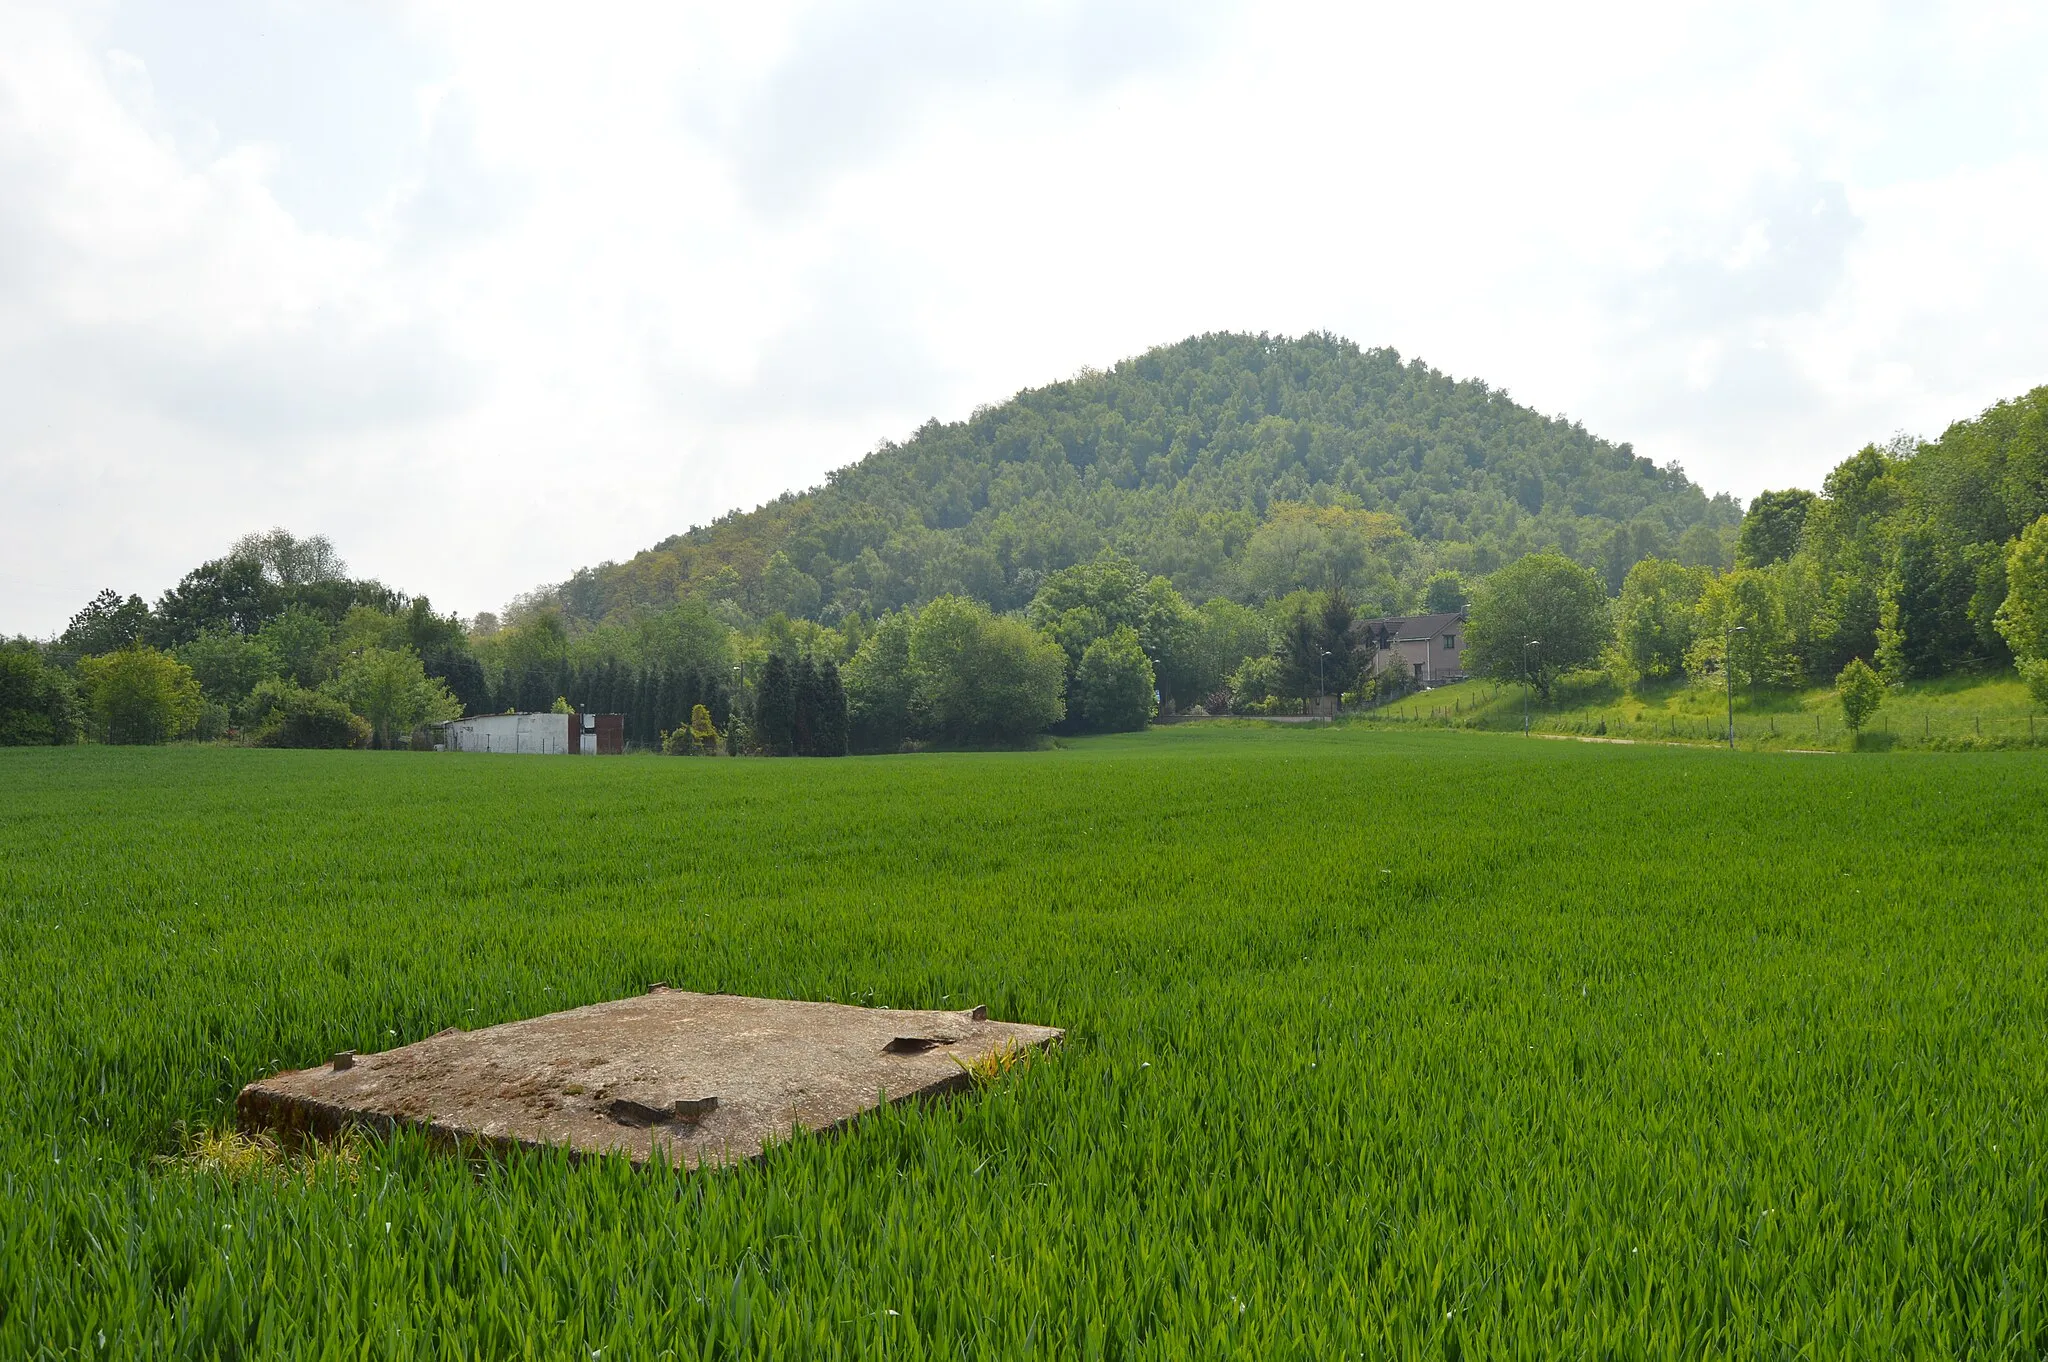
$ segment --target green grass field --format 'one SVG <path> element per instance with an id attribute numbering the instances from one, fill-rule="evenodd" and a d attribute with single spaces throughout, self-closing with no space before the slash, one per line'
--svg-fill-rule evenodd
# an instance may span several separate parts
<path id="1" fill-rule="evenodd" d="M 1916 750 L 1977 751 L 2048 748 L 2048 720 L 2018 677 L 2010 672 L 1948 677 L 1891 690 L 1859 739 L 1846 726 L 1834 688 L 1739 690 L 1733 700 L 1737 747 L 1749 750 Z M 1728 697 L 1720 689 L 1671 681 L 1630 692 L 1601 674 L 1587 673 L 1563 678 L 1547 705 L 1539 700 L 1527 706 L 1532 731 L 1552 734 L 1624 737 L 1637 741 L 1726 744 L 1729 719 Z M 1499 732 L 1521 732 L 1527 695 L 1523 687 L 1474 680 L 1411 694 L 1352 720 L 1392 727 L 1457 727 Z"/>
<path id="2" fill-rule="evenodd" d="M 203 749 L 0 750 L 0 1354 L 9 1357 L 1703 1357 L 2041 1356 L 2048 1348 L 2048 764 L 2032 753 L 1820 757 L 1516 740 L 1479 734 L 1216 725 L 1027 752 L 818 762 L 541 759 Z M 178 1157 L 228 1118 L 239 1085 L 270 1070 L 641 991 L 654 979 L 689 988 L 920 1007 L 988 1004 L 993 1015 L 1071 1028 L 1057 1055 L 947 1104 L 885 1112 L 832 1140 L 798 1139 L 756 1166 L 702 1176 L 532 1155 L 472 1166 L 406 1138 L 307 1163 L 228 1174 Z"/>

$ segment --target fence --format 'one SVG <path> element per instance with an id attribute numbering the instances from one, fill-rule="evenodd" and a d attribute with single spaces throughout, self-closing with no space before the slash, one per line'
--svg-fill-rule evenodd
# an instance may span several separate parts
<path id="1" fill-rule="evenodd" d="M 1804 747 L 1835 749 L 1851 746 L 1940 750 L 2004 749 L 2048 746 L 2048 719 L 2038 714 L 1913 707 L 1895 715 L 1882 710 L 1865 724 L 1859 740 L 1839 715 L 1818 711 L 1735 715 L 1734 740 L 1737 746 L 1794 750 Z M 1530 731 L 1541 734 L 1695 744 L 1725 744 L 1730 740 L 1727 715 L 1647 713 L 1633 718 L 1616 709 L 1586 707 L 1572 710 L 1529 710 Z M 1495 731 L 1520 731 L 1523 717 L 1494 703 L 1458 703 L 1436 706 L 1412 705 L 1392 710 L 1359 710 L 1350 717 L 1370 724 L 1406 727 L 1474 728 Z"/>

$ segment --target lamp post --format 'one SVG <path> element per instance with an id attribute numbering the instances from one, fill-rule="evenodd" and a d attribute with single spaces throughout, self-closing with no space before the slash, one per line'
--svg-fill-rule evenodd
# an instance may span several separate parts
<path id="1" fill-rule="evenodd" d="M 1534 686 L 1529 660 L 1529 649 L 1540 645 L 1540 639 L 1531 639 L 1524 643 L 1524 658 L 1525 682 L 1530 688 L 1525 693 L 1525 716 L 1524 732 L 1527 737 L 1530 732 L 1530 697 L 1533 692 Z"/>
<path id="2" fill-rule="evenodd" d="M 1324 668 L 1324 663 L 1331 655 L 1327 649 L 1319 649 L 1318 660 L 1318 708 L 1320 709 L 1322 700 L 1326 695 Z"/>
<path id="3" fill-rule="evenodd" d="M 1731 751 L 1735 746 L 1735 735 L 1732 706 L 1732 635 L 1736 632 L 1746 632 L 1746 626 L 1733 626 L 1725 632 L 1723 665 L 1727 692 L 1728 721 L 1727 740 Z"/>

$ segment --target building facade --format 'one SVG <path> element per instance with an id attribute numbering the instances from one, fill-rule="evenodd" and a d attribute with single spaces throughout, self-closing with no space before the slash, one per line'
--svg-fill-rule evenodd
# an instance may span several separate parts
<path id="1" fill-rule="evenodd" d="M 1465 678 L 1465 613 L 1367 619 L 1359 627 L 1361 637 L 1373 647 L 1372 672 L 1377 676 L 1398 663 L 1408 665 L 1411 679 L 1427 687 Z"/>
<path id="2" fill-rule="evenodd" d="M 572 713 L 520 713 L 478 716 L 451 721 L 442 726 L 438 748 L 445 751 L 546 755 L 615 755 L 624 753 L 623 716 L 616 714 L 584 714 Z"/>

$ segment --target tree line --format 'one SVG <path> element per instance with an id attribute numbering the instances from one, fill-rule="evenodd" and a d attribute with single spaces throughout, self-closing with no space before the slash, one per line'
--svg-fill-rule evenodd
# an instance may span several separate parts
<path id="1" fill-rule="evenodd" d="M 1548 689 L 1567 670 L 1605 666 L 1637 686 L 1681 679 L 1747 685 L 1825 684 L 1866 666 L 1882 687 L 1964 670 L 2013 666 L 2038 679 L 2048 661 L 2040 583 L 2048 574 L 2048 387 L 1951 426 L 1939 440 L 1866 447 L 1839 464 L 1816 491 L 1765 492 L 1721 538 L 1726 555 L 1695 554 L 1645 520 L 1614 526 L 1593 555 L 1549 545 L 1479 573 L 1412 535 L 1405 515 L 1348 502 L 1269 499 L 1199 606 L 1170 575 L 1113 545 L 1013 580 L 990 595 L 947 590 L 879 612 L 754 613 L 736 597 L 673 588 L 665 602 L 611 608 L 596 620 L 549 594 L 465 622 L 373 580 L 353 578 L 325 538 L 254 534 L 188 574 L 151 604 L 107 589 L 85 604 L 56 639 L 0 647 L 0 742 L 144 742 L 196 737 L 294 745 L 404 745 L 423 726 L 454 715 L 563 707 L 625 714 L 629 743 L 649 749 L 736 751 L 806 754 L 1029 742 L 1037 733 L 1136 729 L 1160 712 L 1271 713 L 1325 694 L 1369 697 L 1408 684 L 1402 667 L 1375 671 L 1374 616 L 1470 609 L 1467 656 L 1476 671 Z M 1337 347 L 1342 372 L 1402 375 L 1394 387 L 1449 399 L 1458 389 Z M 1650 486 L 1608 447 L 1564 441 L 1627 486 Z M 1216 369 L 1165 367 L 1130 392 L 1162 377 L 1213 397 Z M 1296 376 L 1267 395 L 1313 407 L 1319 384 Z M 1281 371 L 1316 347 L 1268 346 Z M 968 442 L 993 440 L 998 426 L 969 426 Z M 1063 408 L 1019 399 L 1039 420 Z"/>

